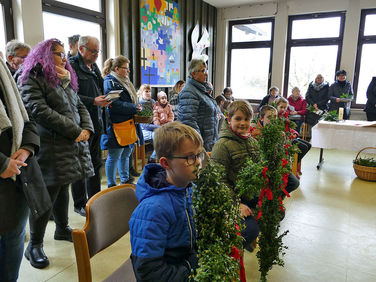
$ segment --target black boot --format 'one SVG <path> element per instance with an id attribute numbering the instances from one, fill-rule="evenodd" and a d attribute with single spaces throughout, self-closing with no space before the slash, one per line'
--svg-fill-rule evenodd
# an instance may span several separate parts
<path id="1" fill-rule="evenodd" d="M 72 228 L 68 226 L 62 229 L 57 226 L 55 231 L 54 238 L 56 240 L 67 240 L 65 241 L 73 242 L 72 237 Z"/>
<path id="2" fill-rule="evenodd" d="M 30 263 L 33 267 L 41 269 L 47 267 L 49 264 L 49 260 L 47 256 L 45 254 L 43 248 L 43 244 L 40 244 L 32 246 L 29 244 L 25 251 L 24 256 L 25 254 L 26 259 L 30 261 Z"/>
<path id="3" fill-rule="evenodd" d="M 130 175 L 135 177 L 139 177 L 141 174 L 136 171 L 134 167 L 131 167 L 129 170 Z"/>

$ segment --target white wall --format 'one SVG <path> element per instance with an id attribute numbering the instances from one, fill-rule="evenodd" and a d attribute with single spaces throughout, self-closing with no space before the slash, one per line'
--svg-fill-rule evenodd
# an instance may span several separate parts
<path id="1" fill-rule="evenodd" d="M 341 68 L 348 70 L 348 79 L 352 80 L 355 65 L 358 37 L 361 9 L 372 8 L 376 8 L 376 0 L 279 0 L 273 2 L 224 8 L 218 9 L 217 30 L 216 77 L 215 89 L 222 89 L 226 86 L 227 56 L 227 44 L 228 24 L 229 20 L 239 19 L 269 17 L 275 17 L 275 25 L 273 55 L 271 84 L 279 87 L 283 92 L 283 83 L 285 64 L 288 15 L 306 14 L 318 12 L 346 11 L 346 15 L 341 64 Z"/>

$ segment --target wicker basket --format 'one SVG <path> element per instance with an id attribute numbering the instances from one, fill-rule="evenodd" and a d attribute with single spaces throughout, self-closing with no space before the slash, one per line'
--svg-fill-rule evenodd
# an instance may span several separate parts
<path id="1" fill-rule="evenodd" d="M 151 123 L 153 120 L 153 116 L 146 116 L 134 115 L 134 122 L 137 123 Z"/>
<path id="2" fill-rule="evenodd" d="M 355 172 L 357 176 L 361 179 L 369 181 L 376 181 L 376 167 L 370 167 L 359 165 L 354 163 L 353 166 Z M 367 147 L 362 149 L 358 152 L 358 153 L 355 159 L 356 160 L 361 152 L 367 149 L 376 149 L 376 147 Z"/>

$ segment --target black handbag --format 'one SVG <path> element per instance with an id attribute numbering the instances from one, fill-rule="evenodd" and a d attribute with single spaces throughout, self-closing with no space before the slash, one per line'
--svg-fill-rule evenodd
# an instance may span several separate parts
<path id="1" fill-rule="evenodd" d="M 322 116 L 310 111 L 308 111 L 306 112 L 305 121 L 306 123 L 312 126 L 316 125 L 318 123 Z"/>

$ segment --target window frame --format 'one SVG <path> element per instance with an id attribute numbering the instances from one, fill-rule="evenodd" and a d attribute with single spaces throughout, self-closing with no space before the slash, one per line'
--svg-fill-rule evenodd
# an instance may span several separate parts
<path id="1" fill-rule="evenodd" d="M 292 15 L 288 17 L 287 42 L 286 47 L 285 70 L 284 74 L 283 91 L 283 97 L 287 98 L 288 94 L 288 87 L 290 66 L 291 50 L 292 47 L 310 47 L 334 45 L 338 45 L 338 49 L 336 63 L 336 70 L 340 69 L 340 64 L 342 52 L 344 29 L 346 17 L 346 11 L 339 11 L 337 12 L 319 13 L 315 13 L 299 15 Z M 308 39 L 292 39 L 292 25 L 294 20 L 318 19 L 325 18 L 329 18 L 332 17 L 341 17 L 340 24 L 339 37 L 312 38 Z"/>
<path id="2" fill-rule="evenodd" d="M 63 16 L 77 19 L 95 23 L 99 24 L 101 28 L 101 39 L 100 37 L 102 47 L 101 50 L 103 55 L 102 58 L 103 64 L 107 57 L 107 45 L 106 22 L 106 5 L 105 0 L 101 0 L 101 12 L 99 12 L 92 10 L 53 0 L 42 0 L 42 12 L 47 12 Z"/>
<path id="3" fill-rule="evenodd" d="M 356 102 L 357 94 L 359 79 L 360 68 L 362 56 L 362 49 L 364 44 L 375 43 L 376 43 L 376 35 L 372 35 L 366 36 L 364 34 L 365 22 L 367 14 L 368 15 L 372 15 L 372 14 L 376 15 L 376 8 L 374 9 L 362 9 L 361 12 L 361 16 L 359 30 L 357 49 L 356 61 L 355 66 L 353 81 L 354 100 L 353 107 L 356 108 L 364 108 L 365 104 L 357 104 Z"/>
<path id="4" fill-rule="evenodd" d="M 14 26 L 13 17 L 12 0 L 0 0 L 0 4 L 2 5 L 4 18 L 5 34 L 7 43 L 8 42 L 15 38 Z"/>
<path id="5" fill-rule="evenodd" d="M 275 24 L 275 17 L 269 17 L 265 18 L 256 18 L 239 20 L 235 20 L 229 21 L 228 45 L 227 64 L 226 83 L 226 87 L 231 87 L 231 65 L 232 49 L 247 49 L 266 48 L 270 48 L 270 57 L 268 77 L 268 89 L 266 89 L 265 96 L 268 92 L 268 90 L 271 86 L 272 67 L 273 51 L 274 38 Z M 232 42 L 232 28 L 234 25 L 245 24 L 266 23 L 271 22 L 271 39 L 266 41 L 254 41 L 236 42 Z M 262 99 L 245 99 L 251 103 L 260 103 Z"/>

